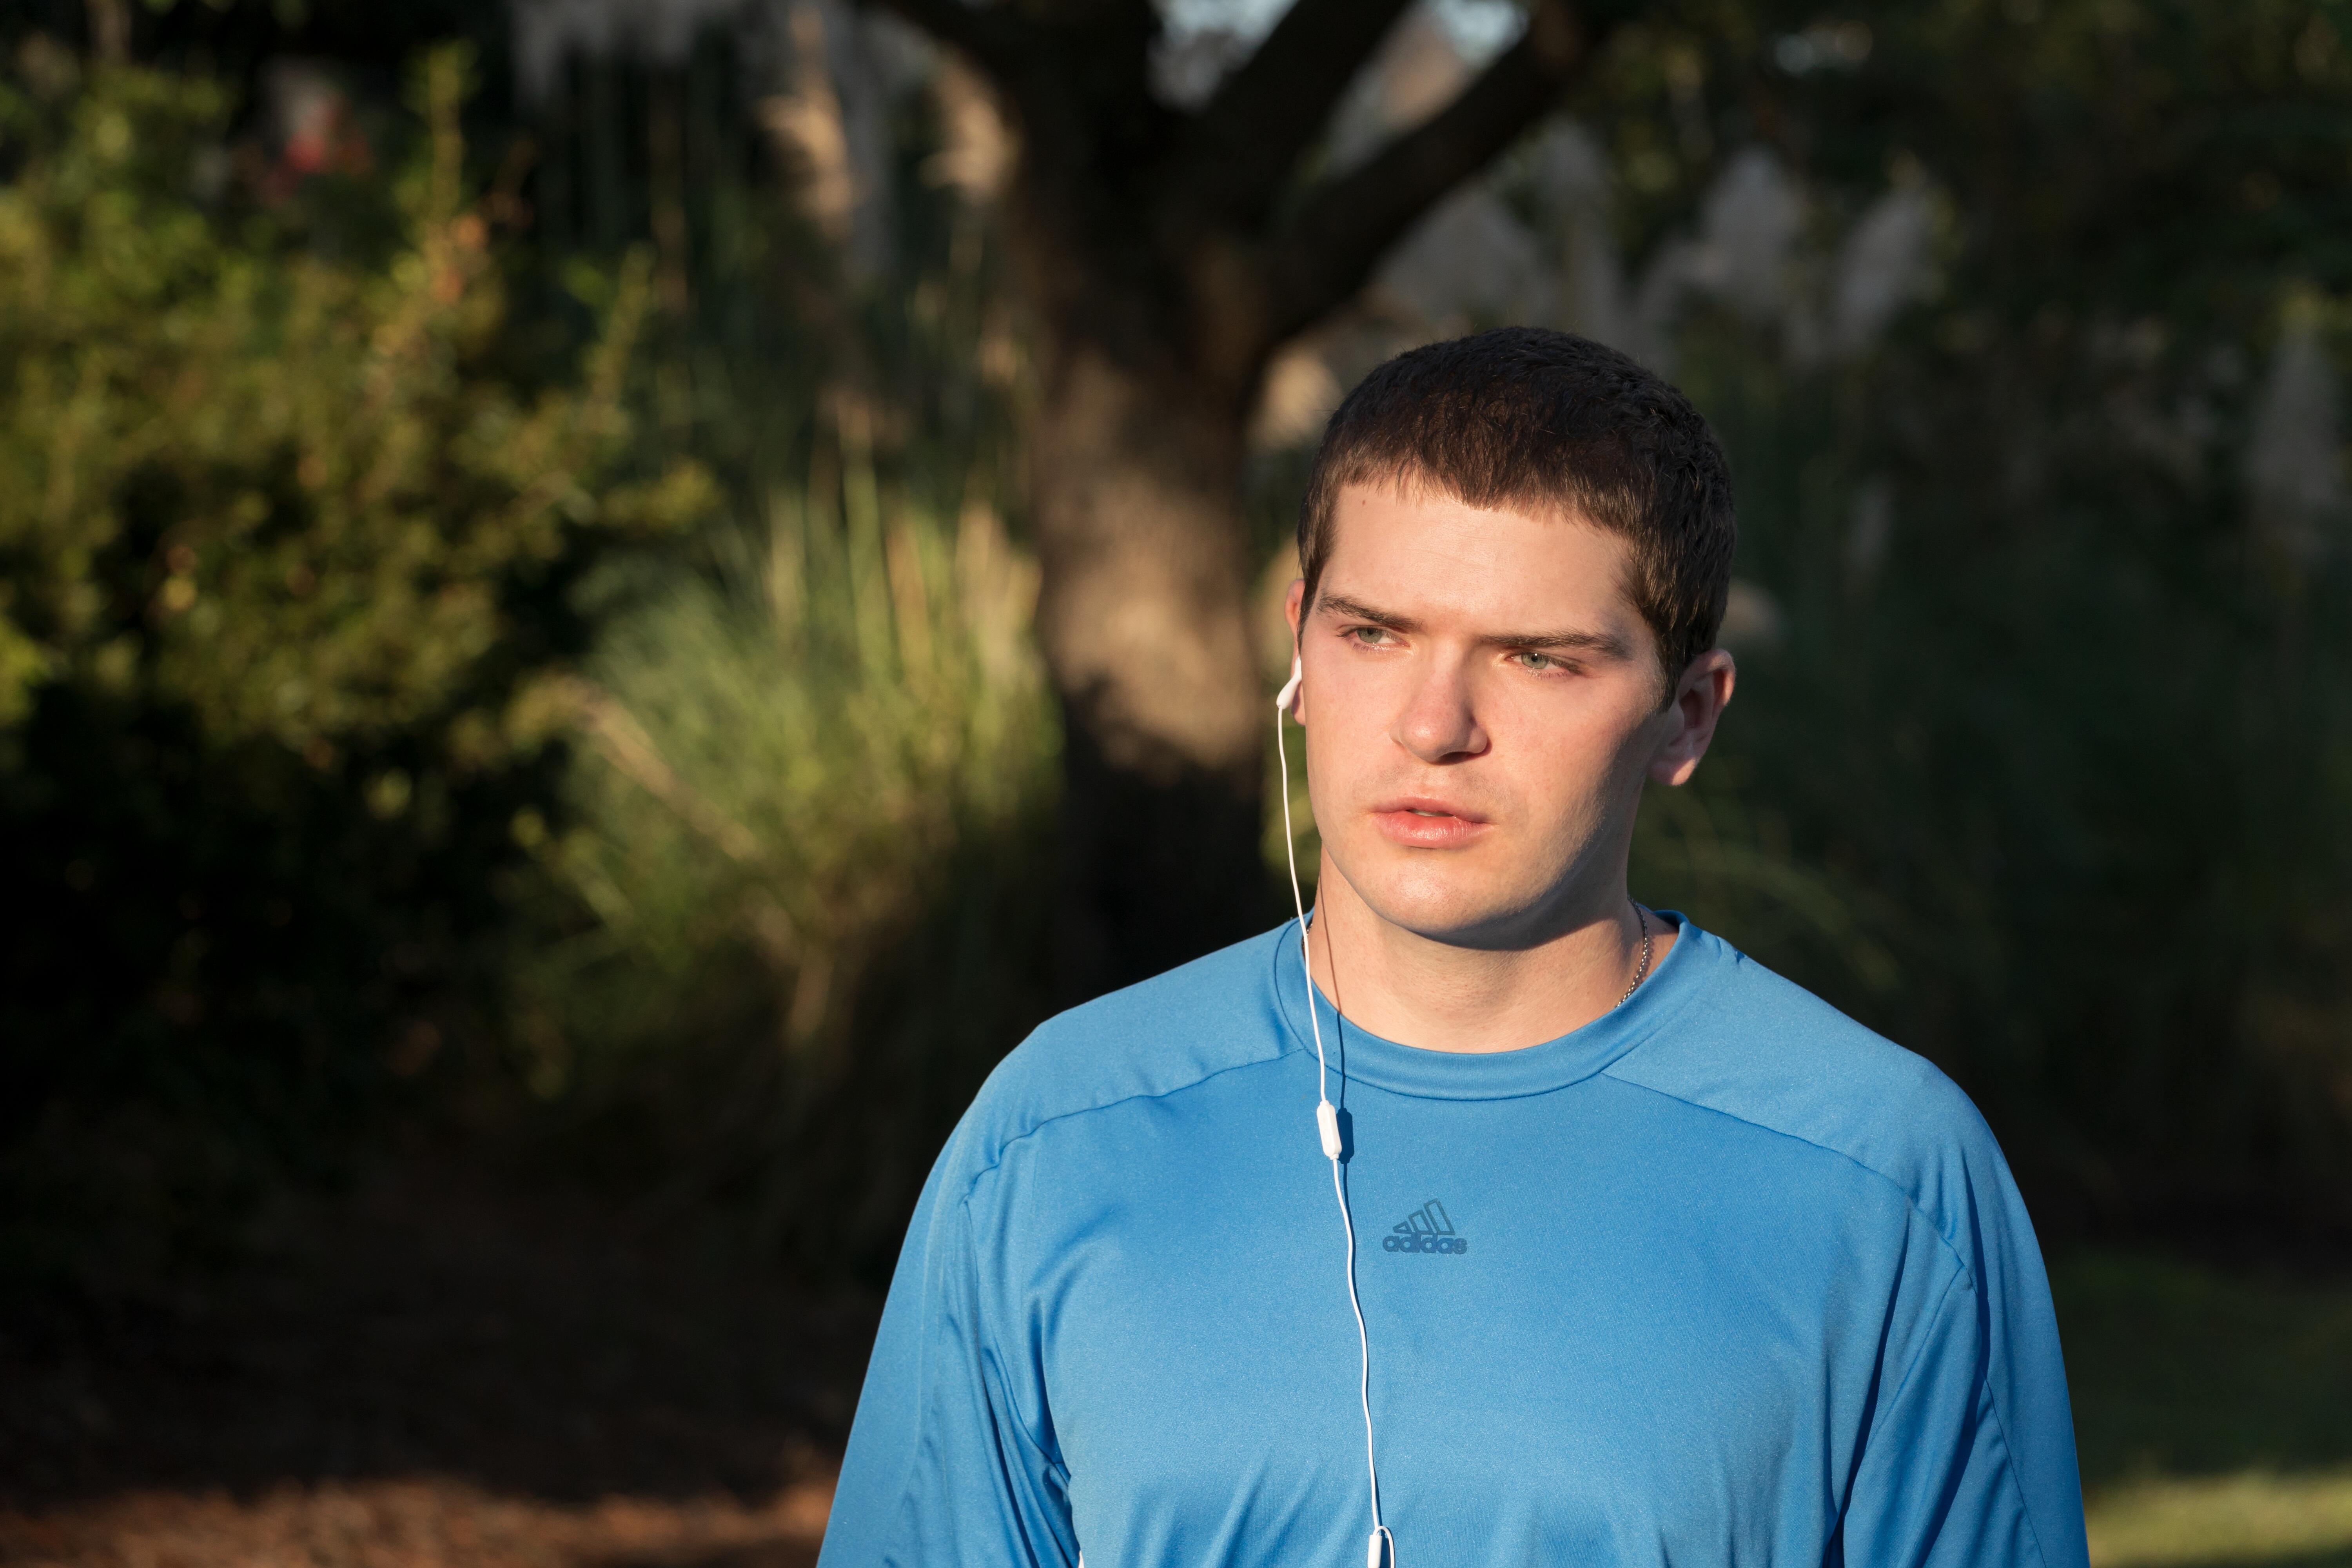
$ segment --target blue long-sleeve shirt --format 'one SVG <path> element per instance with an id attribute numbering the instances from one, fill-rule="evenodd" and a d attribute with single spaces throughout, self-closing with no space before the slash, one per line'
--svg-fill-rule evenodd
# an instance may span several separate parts
<path id="1" fill-rule="evenodd" d="M 1685 921 L 1679 941 L 1625 1005 L 1549 1044 L 1489 1056 L 1423 1051 L 1370 1037 L 1318 1005 L 1351 1140 L 1345 1181 L 1355 1220 L 1383 1509 L 1403 1568 L 1512 1564 L 2087 1565 L 2068 1399 L 2046 1279 L 2028 1220 L 1996 1143 L 1968 1100 L 1940 1073 Z M 840 1479 L 820 1567 L 1070 1565 L 1360 1564 L 1371 1519 L 1340 1215 L 1315 1130 L 1316 1071 L 1295 923 L 1050 1020 L 996 1069 L 937 1163 L 904 1245 Z"/>

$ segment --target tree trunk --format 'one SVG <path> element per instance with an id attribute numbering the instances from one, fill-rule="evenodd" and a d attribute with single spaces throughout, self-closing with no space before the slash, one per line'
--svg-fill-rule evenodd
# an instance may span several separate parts
<path id="1" fill-rule="evenodd" d="M 1359 164 L 1299 184 L 1335 108 L 1409 0 L 1294 0 L 1254 55 L 1195 110 L 1169 105 L 1152 86 L 1163 21 L 1155 0 L 875 0 L 961 51 L 1004 93 L 1023 145 L 1007 209 L 1013 264 L 1042 351 L 1044 396 L 1032 429 L 1032 499 L 1044 579 L 1038 631 L 1065 711 L 1066 750 L 1057 967 L 1068 1000 L 1147 976 L 1249 932 L 1280 908 L 1259 858 L 1263 742 L 1273 715 L 1252 656 L 1246 550 L 1238 495 L 1247 406 L 1274 348 L 1352 296 L 1389 246 L 1449 190 L 1499 154 L 1585 68 L 1598 37 L 1560 0 L 1530 0 L 1528 29 L 1448 105 Z"/>
<path id="2" fill-rule="evenodd" d="M 1250 572 L 1238 503 L 1244 430 L 1234 394 L 1198 384 L 1173 352 L 1150 364 L 1094 339 L 1048 332 L 1043 402 L 1033 432 L 1032 498 L 1044 578 L 1038 631 L 1065 710 L 1066 751 L 1057 965 L 1059 988 L 1072 1000 L 1146 977 L 1256 930 L 1271 914 L 1270 886 L 1259 853 L 1264 733 L 1272 711 L 1263 700 L 1248 617 Z"/>

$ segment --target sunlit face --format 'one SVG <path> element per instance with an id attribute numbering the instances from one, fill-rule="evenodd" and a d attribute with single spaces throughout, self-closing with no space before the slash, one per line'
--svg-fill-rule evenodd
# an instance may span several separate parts
<path id="1" fill-rule="evenodd" d="M 1299 714 L 1307 732 L 1307 777 L 1327 861 L 1379 918 L 1428 938 L 1483 949 L 1532 946 L 1593 917 L 1620 889 L 1632 821 L 1645 775 L 1677 782 L 1689 772 L 1675 753 L 1685 725 L 1664 695 L 1654 637 L 1624 592 L 1629 552 L 1624 540 L 1570 518 L 1476 508 L 1427 490 L 1351 485 L 1337 498 L 1332 546 L 1313 606 L 1291 600 L 1305 675 Z"/>

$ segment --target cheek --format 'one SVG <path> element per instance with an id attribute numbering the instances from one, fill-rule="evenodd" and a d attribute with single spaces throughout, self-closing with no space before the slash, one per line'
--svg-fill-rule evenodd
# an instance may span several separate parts
<path id="1" fill-rule="evenodd" d="M 1293 764 L 1299 767 L 1321 814 L 1328 816 L 1362 790 L 1357 782 L 1368 773 L 1367 759 L 1370 752 L 1363 738 L 1344 728 L 1332 706 L 1311 717 L 1302 740 L 1294 735 Z"/>
<path id="2" fill-rule="evenodd" d="M 1305 725 L 1313 776 L 1338 784 L 1351 773 L 1360 773 L 1378 765 L 1390 747 L 1389 717 L 1394 710 L 1373 671 L 1343 669 L 1328 676 L 1318 671 L 1309 676 L 1310 696 Z"/>
<path id="3" fill-rule="evenodd" d="M 1645 756 L 1639 721 L 1612 704 L 1593 704 L 1527 715 L 1524 721 L 1494 730 L 1496 763 L 1512 778 L 1517 793 L 1529 803 L 1549 803 L 1552 815 L 1561 818 L 1582 818 L 1602 798 L 1614 796 L 1627 781 L 1641 775 Z"/>

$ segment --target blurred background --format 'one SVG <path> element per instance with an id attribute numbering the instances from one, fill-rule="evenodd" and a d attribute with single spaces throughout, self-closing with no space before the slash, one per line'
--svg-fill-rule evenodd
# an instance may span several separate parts
<path id="1" fill-rule="evenodd" d="M 1988 1113 L 2023 1183 L 2054 1272 L 2099 1565 L 2352 1564 L 2352 527 L 2340 381 L 2352 355 L 2352 5 L 2269 0 L 1048 0 L 974 9 L 960 0 L 14 0 L 0 10 L 0 1563 L 756 1564 L 812 1559 L 889 1261 L 930 1157 L 989 1067 L 1046 1012 L 1274 922 L 1283 843 L 1262 714 L 1287 659 L 1278 610 L 1307 453 L 1345 386 L 1402 347 L 1505 321 L 1560 325 L 1626 349 L 1688 390 L 1732 452 L 1743 532 L 1729 620 L 1742 695 L 1696 784 L 1646 804 L 1633 890 L 1695 918 L 1951 1072 Z"/>

